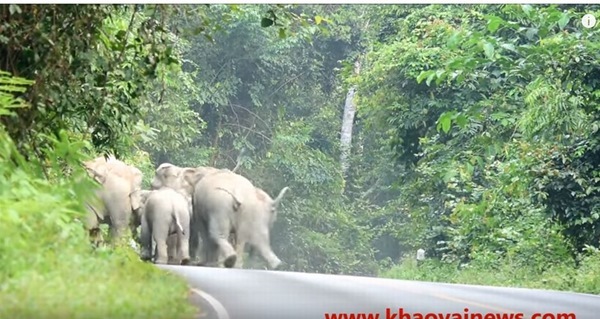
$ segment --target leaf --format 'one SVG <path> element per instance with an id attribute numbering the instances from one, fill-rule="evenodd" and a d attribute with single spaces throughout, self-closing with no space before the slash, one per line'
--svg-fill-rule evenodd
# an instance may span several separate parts
<path id="1" fill-rule="evenodd" d="M 430 73 L 426 80 L 426 84 L 429 86 L 431 82 L 436 75 L 436 73 L 432 71 L 431 74 Z"/>
<path id="2" fill-rule="evenodd" d="M 428 71 L 422 71 L 416 79 L 419 84 L 433 72 L 435 71 L 430 70 Z"/>
<path id="3" fill-rule="evenodd" d="M 539 30 L 536 28 L 528 28 L 526 33 L 526 37 L 530 40 L 532 40 L 533 39 L 535 35 L 537 35 Z"/>
<path id="4" fill-rule="evenodd" d="M 442 70 L 438 70 L 435 74 L 437 78 L 436 83 L 436 84 L 440 84 L 443 81 L 444 77 L 443 77 L 445 74 L 445 70 L 441 69 Z"/>
<path id="5" fill-rule="evenodd" d="M 22 11 L 20 7 L 18 5 L 14 4 L 10 4 L 9 7 L 9 11 L 11 15 L 18 13 L 18 14 L 22 13 Z"/>
<path id="6" fill-rule="evenodd" d="M 262 18 L 261 23 L 261 27 L 268 27 L 273 25 L 274 23 L 274 21 L 272 19 L 268 18 Z"/>
<path id="7" fill-rule="evenodd" d="M 460 33 L 459 32 L 455 32 L 448 38 L 447 45 L 448 47 L 452 49 L 456 48 L 457 45 L 461 39 L 460 37 Z"/>
<path id="8" fill-rule="evenodd" d="M 503 43 L 505 44 L 501 44 L 500 46 L 505 49 L 513 52 L 516 52 L 516 49 L 514 45 L 509 43 Z"/>
<path id="9" fill-rule="evenodd" d="M 279 31 L 279 38 L 283 38 L 282 39 L 286 37 L 286 32 L 284 28 L 280 28 Z"/>
<path id="10" fill-rule="evenodd" d="M 563 13 L 561 16 L 561 17 L 558 22 L 558 24 L 561 30 L 564 29 L 569 22 L 570 21 L 570 17 L 569 17 L 568 13 Z"/>
<path id="11" fill-rule="evenodd" d="M 455 120 L 456 124 L 461 128 L 464 128 L 466 125 L 468 120 L 466 116 L 461 114 L 462 115 L 458 115 Z"/>
<path id="12" fill-rule="evenodd" d="M 449 129 L 450 131 L 451 123 L 452 113 L 448 112 L 444 112 L 440 117 L 438 121 L 438 131 L 440 128 L 446 133 L 448 133 Z"/>
<path id="13" fill-rule="evenodd" d="M 492 44 L 488 42 L 485 42 L 483 46 L 485 54 L 488 59 L 492 59 L 494 55 L 494 48 Z"/>
<path id="14" fill-rule="evenodd" d="M 495 16 L 491 16 L 488 22 L 487 29 L 492 33 L 496 32 L 500 26 L 500 25 L 504 23 L 504 21 L 502 18 Z"/>
<path id="15" fill-rule="evenodd" d="M 315 18 L 315 22 L 318 26 L 323 20 L 324 19 L 320 16 L 316 16 Z"/>

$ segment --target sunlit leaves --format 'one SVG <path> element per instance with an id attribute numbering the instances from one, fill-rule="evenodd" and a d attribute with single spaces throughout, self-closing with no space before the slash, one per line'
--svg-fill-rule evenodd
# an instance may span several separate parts
<path id="1" fill-rule="evenodd" d="M 490 60 L 494 58 L 494 52 L 495 52 L 493 44 L 489 42 L 485 42 L 483 43 L 483 47 L 486 57 Z"/>
<path id="2" fill-rule="evenodd" d="M 488 18 L 487 30 L 492 33 L 494 33 L 501 27 L 504 22 L 504 20 L 500 17 L 491 15 Z"/>

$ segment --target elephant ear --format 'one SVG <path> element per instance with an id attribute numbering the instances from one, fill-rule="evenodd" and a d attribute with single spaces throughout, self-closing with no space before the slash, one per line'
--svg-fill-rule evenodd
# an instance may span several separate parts
<path id="1" fill-rule="evenodd" d="M 132 209 L 134 211 L 139 209 L 142 204 L 141 194 L 142 188 L 141 190 L 143 176 L 142 172 L 138 169 L 134 167 L 130 167 L 131 175 L 130 174 L 131 188 L 130 198 Z"/>
<path id="2" fill-rule="evenodd" d="M 221 170 L 212 167 L 204 166 L 193 168 L 185 168 L 182 173 L 183 178 L 186 183 L 192 188 L 204 177 L 213 173 L 220 172 Z"/>
<path id="3" fill-rule="evenodd" d="M 97 159 L 90 161 L 84 163 L 84 166 L 88 172 L 91 178 L 92 178 L 97 182 L 100 184 L 104 184 L 105 180 L 106 182 L 106 177 L 108 173 L 108 171 L 105 165 Z"/>
<path id="4" fill-rule="evenodd" d="M 138 192 L 140 199 L 142 205 L 144 205 L 146 202 L 149 196 L 153 191 L 151 190 L 140 190 Z"/>

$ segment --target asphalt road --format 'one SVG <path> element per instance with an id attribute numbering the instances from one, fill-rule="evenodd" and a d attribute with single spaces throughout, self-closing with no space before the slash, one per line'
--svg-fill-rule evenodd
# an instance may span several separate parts
<path id="1" fill-rule="evenodd" d="M 448 284 L 375 278 L 259 270 L 215 268 L 165 265 L 160 267 L 185 277 L 199 298 L 195 302 L 204 312 L 204 319 L 267 319 L 276 318 L 299 319 L 334 319 L 333 314 L 338 314 L 337 319 L 363 318 L 382 319 L 594 319 L 600 318 L 600 296 L 594 295 L 541 290 Z"/>

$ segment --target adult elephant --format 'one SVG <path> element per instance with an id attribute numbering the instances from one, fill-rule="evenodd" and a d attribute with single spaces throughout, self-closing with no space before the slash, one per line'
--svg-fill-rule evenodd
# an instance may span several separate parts
<path id="1" fill-rule="evenodd" d="M 214 173 L 219 172 L 230 171 L 227 169 L 220 169 L 208 166 L 190 167 L 181 167 L 168 163 L 161 163 L 155 171 L 155 175 L 151 183 L 151 189 L 155 190 L 163 188 L 170 188 L 175 190 L 183 195 L 191 202 L 194 185 L 205 176 Z"/>
<path id="2" fill-rule="evenodd" d="M 100 184 L 100 188 L 95 193 L 96 196 L 87 204 L 88 210 L 86 226 L 91 235 L 93 240 L 97 242 L 100 232 L 100 224 L 108 224 L 110 232 L 110 239 L 114 241 L 122 237 L 127 228 L 131 226 L 132 222 L 132 214 L 140 209 L 141 200 L 140 195 L 143 175 L 141 171 L 135 167 L 128 165 L 112 156 L 107 158 L 99 157 L 83 163 L 85 167 L 93 178 Z"/>
<path id="3" fill-rule="evenodd" d="M 229 171 L 206 175 L 195 184 L 193 195 L 193 228 L 198 228 L 204 244 L 204 258 L 208 264 L 223 265 L 228 268 L 234 267 L 241 268 L 243 263 L 242 258 L 244 249 L 247 243 L 266 261 L 271 269 L 276 269 L 282 262 L 272 250 L 270 244 L 270 230 L 276 219 L 279 204 L 288 187 L 284 187 L 274 200 L 263 190 L 254 186 L 249 180 L 238 174 Z M 234 249 L 230 242 L 230 234 L 233 234 Z"/>
<path id="4" fill-rule="evenodd" d="M 188 202 L 189 208 L 192 213 L 192 197 L 194 185 L 205 176 L 216 173 L 229 172 L 229 169 L 220 169 L 208 166 L 190 167 L 181 167 L 168 163 L 162 163 L 155 171 L 155 175 L 151 183 L 151 189 L 156 190 L 165 188 L 169 188 L 174 190 L 185 196 Z M 196 259 L 200 254 L 201 247 L 200 242 L 200 234 L 198 234 L 198 227 L 194 227 L 195 223 L 193 213 L 192 216 L 192 226 L 190 229 L 190 243 L 189 241 L 190 257 L 192 260 Z"/>
<path id="5" fill-rule="evenodd" d="M 144 191 L 142 203 L 141 224 L 142 228 L 140 240 L 141 246 L 141 258 L 144 260 L 152 260 L 152 248 L 153 240 L 156 245 L 156 252 L 154 257 L 154 263 L 159 264 L 165 264 L 177 259 L 182 264 L 188 264 L 190 259 L 189 253 L 190 219 L 191 212 L 186 198 L 178 192 L 169 188 L 160 188 L 162 189 L 151 191 Z M 170 235 L 176 235 L 174 243 Z M 173 248 L 176 248 L 176 253 L 173 253 Z"/>

